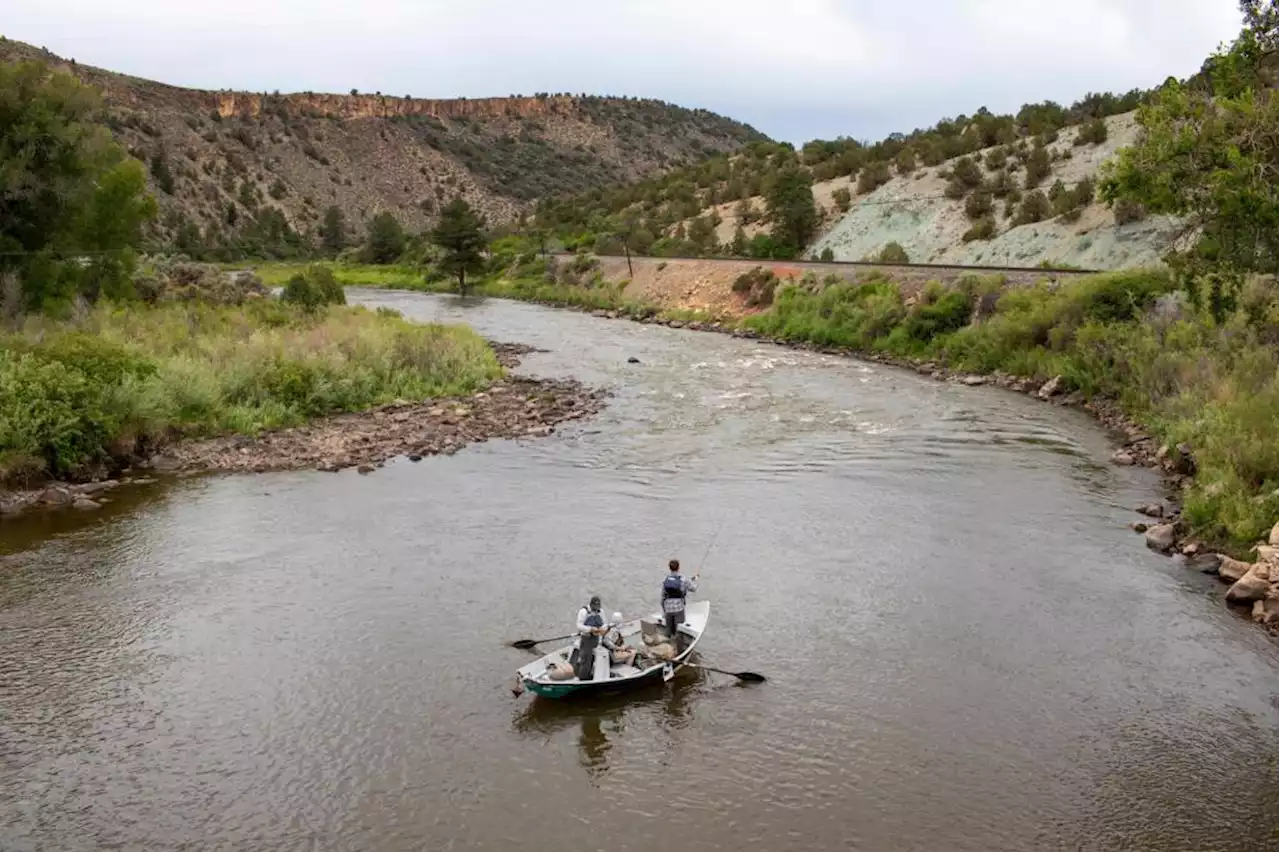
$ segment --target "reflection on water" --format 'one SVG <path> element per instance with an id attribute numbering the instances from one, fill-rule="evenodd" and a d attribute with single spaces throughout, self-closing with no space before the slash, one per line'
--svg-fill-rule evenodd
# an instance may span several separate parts
<path id="1" fill-rule="evenodd" d="M 201 849 L 339 850 L 676 848 L 762 852 L 788 848 L 1016 852 L 1031 849 L 1253 850 L 1276 847 L 1276 646 L 1251 624 L 1224 614 L 1216 581 L 1147 552 L 1124 526 L 1158 486 L 1151 472 L 1107 465 L 1109 442 L 1084 416 L 993 389 L 947 386 L 891 369 L 717 336 L 601 320 L 506 302 L 355 292 L 416 317 L 470 322 L 488 337 L 543 347 L 521 369 L 542 376 L 572 376 L 615 391 L 602 415 L 541 440 L 487 443 L 418 464 L 395 462 L 369 476 L 305 472 L 195 478 L 118 495 L 102 512 L 0 523 L 0 850 Z M 580 602 L 594 592 L 620 612 L 651 611 L 669 557 L 696 564 L 718 528 L 697 595 L 713 602 L 702 654 L 716 667 L 762 671 L 770 682 L 745 689 L 723 675 L 689 672 L 651 690 L 574 703 L 510 698 L 510 678 L 529 655 L 501 645 L 508 637 L 564 634 Z"/>
<path id="2" fill-rule="evenodd" d="M 668 732 L 686 727 L 691 719 L 689 704 L 694 698 L 704 678 L 701 671 L 684 669 L 668 684 L 656 683 L 630 690 L 601 696 L 562 701 L 535 698 L 516 714 L 512 728 L 522 735 L 538 737 L 546 744 L 566 730 L 576 730 L 581 766 L 594 781 L 608 771 L 611 746 L 609 734 L 623 735 L 626 731 L 628 720 L 642 716 L 647 724 Z"/>

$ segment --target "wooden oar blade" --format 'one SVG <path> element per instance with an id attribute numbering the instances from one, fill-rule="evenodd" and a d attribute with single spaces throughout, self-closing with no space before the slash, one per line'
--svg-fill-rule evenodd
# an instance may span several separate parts
<path id="1" fill-rule="evenodd" d="M 509 643 L 511 647 L 521 649 L 530 649 L 535 647 L 539 643 L 535 640 L 529 639 L 521 639 Z"/>
<path id="2" fill-rule="evenodd" d="M 745 682 L 758 683 L 766 682 L 766 677 L 757 673 L 746 671 L 734 673 L 736 677 Z"/>

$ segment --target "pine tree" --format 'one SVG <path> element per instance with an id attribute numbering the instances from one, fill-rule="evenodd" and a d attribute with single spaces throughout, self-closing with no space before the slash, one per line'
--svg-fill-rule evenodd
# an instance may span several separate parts
<path id="1" fill-rule="evenodd" d="M 319 235 L 322 249 L 327 255 L 336 256 L 346 247 L 347 239 L 345 220 L 342 212 L 336 205 L 332 205 L 326 209 L 322 223 L 319 230 Z"/>
<path id="2" fill-rule="evenodd" d="M 483 258 L 481 253 L 485 245 L 484 229 L 485 223 L 484 218 L 459 196 L 442 209 L 439 221 L 430 234 L 431 241 L 445 251 L 440 264 L 441 268 L 457 276 L 459 295 L 466 295 L 466 273 L 483 269 Z"/>

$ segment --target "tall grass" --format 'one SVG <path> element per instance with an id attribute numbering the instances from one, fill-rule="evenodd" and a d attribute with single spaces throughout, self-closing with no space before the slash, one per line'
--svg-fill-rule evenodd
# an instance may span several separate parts
<path id="1" fill-rule="evenodd" d="M 68 475 L 137 446 L 180 435 L 256 432 L 268 428 L 295 425 L 325 414 L 358 410 L 399 398 L 416 399 L 473 392 L 501 375 L 501 369 L 486 342 L 467 328 L 409 323 L 392 312 L 333 307 L 311 314 L 266 301 L 239 307 L 217 307 L 193 303 L 146 309 L 101 305 L 77 320 L 62 323 L 39 317 L 28 318 L 22 329 L 0 337 L 0 479 L 39 474 Z"/>
<path id="2" fill-rule="evenodd" d="M 1277 518 L 1277 407 L 1277 307 L 1274 283 L 1256 281 L 1227 322 L 1219 323 L 1193 307 L 1163 271 L 1134 271 L 1091 276 L 1063 284 L 1001 289 L 998 280 L 967 279 L 952 289 L 932 285 L 910 306 L 889 280 L 829 285 L 818 290 L 794 286 L 783 288 L 771 310 L 743 320 L 746 325 L 774 337 L 908 357 L 929 358 L 961 370 L 988 373 L 998 371 L 1039 379 L 1061 375 L 1068 389 L 1113 398 L 1160 442 L 1190 444 L 1199 472 L 1185 497 L 1184 515 L 1197 535 L 1239 552 L 1267 533 Z"/>
<path id="3" fill-rule="evenodd" d="M 414 290 L 424 289 L 422 271 L 410 266 L 339 263 L 269 262 L 251 266 L 267 286 L 285 286 L 293 276 L 305 272 L 312 267 L 321 267 L 329 269 L 340 284 L 347 286 L 381 287 Z M 248 268 L 245 264 L 227 264 L 227 269 Z"/>

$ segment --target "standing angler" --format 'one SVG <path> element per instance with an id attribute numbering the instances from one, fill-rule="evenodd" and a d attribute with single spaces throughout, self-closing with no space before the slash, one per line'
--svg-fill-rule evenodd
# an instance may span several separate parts
<path id="1" fill-rule="evenodd" d="M 685 579 L 680 574 L 680 562 L 676 559 L 671 559 L 668 564 L 669 572 L 662 585 L 662 611 L 665 617 L 666 631 L 676 643 L 677 650 L 683 652 L 684 638 L 678 631 L 678 626 L 684 622 L 685 602 L 687 594 L 697 590 L 697 575 L 691 579 Z"/>
<path id="2" fill-rule="evenodd" d="M 569 663 L 574 666 L 576 675 L 581 680 L 592 680 L 595 663 L 595 651 L 602 635 L 607 631 L 601 614 L 602 604 L 599 595 L 593 595 L 588 604 L 579 610 L 576 622 L 577 636 L 574 649 Z"/>

